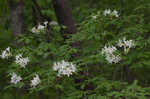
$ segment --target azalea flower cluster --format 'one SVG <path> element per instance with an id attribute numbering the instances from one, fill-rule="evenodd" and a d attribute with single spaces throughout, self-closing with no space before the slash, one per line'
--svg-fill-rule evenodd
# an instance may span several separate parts
<path id="1" fill-rule="evenodd" d="M 2 50 L 2 54 L 0 56 L 2 59 L 7 59 L 12 55 L 10 51 L 10 47 L 6 48 L 3 52 Z"/>
<path id="2" fill-rule="evenodd" d="M 28 57 L 24 58 L 23 59 L 22 54 L 18 54 L 18 56 L 17 54 L 15 58 L 17 59 L 15 61 L 17 65 L 18 63 L 21 67 L 26 68 L 24 67 L 28 64 L 29 60 Z M 6 48 L 3 52 L 2 50 L 2 54 L 0 56 L 2 59 L 8 59 L 11 55 L 12 57 L 12 54 L 10 50 L 10 47 Z"/>
<path id="3" fill-rule="evenodd" d="M 105 44 L 104 48 L 102 48 L 101 54 L 106 57 L 105 58 L 108 62 L 108 63 L 112 64 L 113 63 L 118 63 L 121 59 L 120 55 L 118 54 L 116 54 L 117 48 L 114 46 L 106 46 Z M 119 47 L 123 47 L 124 48 L 124 52 L 127 53 L 128 53 L 130 48 L 135 47 L 135 42 L 132 40 L 126 40 L 125 36 L 123 39 L 119 39 L 118 43 L 117 41 L 117 46 Z"/>
<path id="4" fill-rule="evenodd" d="M 22 54 L 18 54 L 17 56 L 16 54 L 15 60 L 16 58 L 15 63 L 20 65 L 21 67 L 25 68 L 25 67 L 28 63 L 29 62 L 29 58 L 28 57 L 24 58 L 23 59 Z M 11 75 L 11 79 L 10 83 L 15 84 L 16 84 L 22 80 L 21 76 L 19 76 L 15 73 L 13 72 Z M 1 58 L 4 59 L 8 59 L 11 55 L 12 57 L 12 54 L 10 50 L 10 47 L 6 48 L 3 52 L 2 50 L 2 55 L 0 55 Z M 39 75 L 38 77 L 37 73 L 35 78 L 32 79 L 34 80 L 31 80 L 31 86 L 33 87 L 37 86 L 40 82 Z"/>
<path id="5" fill-rule="evenodd" d="M 13 72 L 11 75 L 11 79 L 10 83 L 15 84 L 19 83 L 22 79 L 20 75 L 19 77 L 16 73 Z M 31 81 L 30 86 L 32 87 L 36 87 L 41 81 L 38 75 L 36 73 L 36 75 Z"/>
<path id="6" fill-rule="evenodd" d="M 76 67 L 73 63 L 64 61 L 65 60 L 63 60 L 59 62 L 55 62 L 53 66 L 53 70 L 58 72 L 58 75 L 59 77 L 65 75 L 63 76 L 67 75 L 68 77 L 73 74 L 76 70 Z"/>
<path id="7" fill-rule="evenodd" d="M 124 52 L 127 53 L 129 52 L 130 48 L 137 46 L 136 45 L 134 41 L 132 40 L 126 40 L 125 36 L 122 40 L 120 38 L 117 45 L 120 47 L 124 47 Z"/>
<path id="8" fill-rule="evenodd" d="M 104 16 L 108 16 L 106 15 L 112 16 L 119 17 L 118 11 L 116 10 L 111 11 L 110 9 L 106 9 L 104 12 Z"/>
<path id="9" fill-rule="evenodd" d="M 38 24 L 38 26 L 33 27 L 31 30 L 32 33 L 39 34 L 40 32 L 44 32 L 46 28 L 48 25 L 48 22 L 49 24 L 49 25 L 54 26 L 58 25 L 59 24 L 55 21 L 51 21 L 50 24 L 48 21 L 46 21 L 42 24 L 44 25 L 40 24 Z"/>
<path id="10" fill-rule="evenodd" d="M 11 79 L 10 83 L 15 84 L 16 84 L 22 80 L 22 78 L 15 73 L 13 72 L 11 75 Z"/>
<path id="11" fill-rule="evenodd" d="M 23 58 L 22 55 L 23 54 L 20 54 L 16 56 L 16 61 L 14 61 L 22 67 L 25 68 L 25 67 L 29 61 L 28 56 L 27 58 Z"/>
<path id="12" fill-rule="evenodd" d="M 37 27 L 33 27 L 31 31 L 33 32 L 31 33 L 34 33 L 39 34 L 39 33 L 44 31 L 48 24 L 48 21 L 47 21 L 43 23 L 44 25 L 39 24 Z"/>
<path id="13" fill-rule="evenodd" d="M 106 61 L 107 59 L 108 63 L 112 64 L 113 63 L 118 63 L 121 59 L 122 58 L 118 55 L 113 54 L 117 51 L 117 48 L 114 46 L 108 46 L 107 48 L 106 44 L 104 48 L 103 48 L 101 53 L 102 53 L 103 56 L 104 54 Z"/>
<path id="14" fill-rule="evenodd" d="M 31 80 L 31 82 L 30 86 L 32 87 L 36 87 L 41 81 L 38 75 L 36 73 L 35 77 Z"/>

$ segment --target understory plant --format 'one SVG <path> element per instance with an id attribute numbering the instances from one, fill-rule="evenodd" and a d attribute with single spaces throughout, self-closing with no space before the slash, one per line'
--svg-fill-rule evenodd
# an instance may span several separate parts
<path id="1" fill-rule="evenodd" d="M 129 15 L 123 15 L 119 9 L 106 9 L 105 11 L 101 10 L 88 16 L 84 21 L 79 24 L 78 29 L 78 33 L 71 35 L 69 39 L 64 40 L 61 33 L 61 28 L 57 23 L 53 21 L 52 23 L 46 22 L 42 23 L 37 26 L 30 29 L 26 34 L 18 36 L 16 45 L 12 45 L 2 51 L 0 56 L 2 61 L 8 64 L 7 68 L 6 73 L 8 80 L 5 89 L 19 89 L 23 92 L 33 94 L 37 92 L 44 94 L 47 97 L 53 97 L 56 99 L 147 99 L 150 95 L 150 86 L 149 88 L 150 78 L 149 74 L 150 70 L 150 40 L 149 33 L 150 27 L 147 23 L 147 16 L 144 12 L 142 14 L 138 12 L 139 10 L 135 9 L 135 12 Z M 46 28 L 48 27 L 52 29 Z"/>

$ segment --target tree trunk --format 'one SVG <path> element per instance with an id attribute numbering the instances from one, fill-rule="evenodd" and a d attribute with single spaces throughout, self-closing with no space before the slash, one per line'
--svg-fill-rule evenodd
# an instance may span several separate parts
<path id="1" fill-rule="evenodd" d="M 23 7 L 23 0 L 17 0 L 19 1 L 13 0 L 9 0 L 9 2 L 11 13 L 10 12 L 11 24 L 13 36 L 14 34 L 15 36 L 21 33 L 24 33 L 24 22 Z"/>
<path id="2" fill-rule="evenodd" d="M 52 0 L 53 5 L 55 10 L 56 16 L 59 24 L 62 25 L 66 26 L 66 28 L 62 28 L 62 31 L 64 38 L 68 38 L 68 34 L 71 34 L 76 33 L 76 27 L 74 21 L 73 22 L 73 17 L 71 16 L 71 12 L 69 7 L 68 2 L 67 0 Z"/>
<path id="3" fill-rule="evenodd" d="M 44 22 L 44 18 L 41 12 L 41 9 L 37 3 L 36 0 L 31 0 L 33 1 L 33 5 L 32 10 L 33 8 L 32 12 L 33 10 L 33 20 L 35 24 L 36 25 L 40 23 Z"/>

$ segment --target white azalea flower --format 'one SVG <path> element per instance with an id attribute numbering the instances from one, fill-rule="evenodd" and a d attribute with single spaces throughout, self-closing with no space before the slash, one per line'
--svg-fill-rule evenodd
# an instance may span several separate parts
<path id="1" fill-rule="evenodd" d="M 38 34 L 43 31 L 44 31 L 48 23 L 48 21 L 46 21 L 42 24 L 46 25 L 44 26 L 40 24 L 36 27 L 38 28 L 34 27 L 30 30 L 32 31 L 30 32 Z"/>
<path id="2" fill-rule="evenodd" d="M 40 32 L 41 31 L 45 29 L 45 26 L 44 26 L 40 24 L 39 24 L 37 28 Z"/>
<path id="3" fill-rule="evenodd" d="M 111 12 L 111 10 L 110 9 L 106 9 L 104 12 L 105 17 L 106 16 L 110 14 Z"/>
<path id="4" fill-rule="evenodd" d="M 104 16 L 110 15 L 111 16 L 119 17 L 118 11 L 117 10 L 111 11 L 110 9 L 106 9 L 104 12 Z"/>
<path id="5" fill-rule="evenodd" d="M 118 11 L 116 10 L 115 9 L 112 13 L 112 15 L 116 16 L 114 17 L 119 17 Z"/>
<path id="6" fill-rule="evenodd" d="M 27 56 L 27 58 L 23 58 L 22 55 L 23 54 L 20 54 L 16 56 L 16 61 L 14 61 L 22 67 L 25 68 L 25 66 L 28 64 L 29 60 Z"/>
<path id="7" fill-rule="evenodd" d="M 16 84 L 22 80 L 22 79 L 19 75 L 18 77 L 16 73 L 12 73 L 12 75 L 10 83 L 15 84 Z"/>
<path id="8" fill-rule="evenodd" d="M 104 48 L 103 48 L 101 53 L 104 54 L 113 54 L 113 52 L 114 52 L 118 49 L 114 46 L 108 46 L 107 48 L 106 44 Z"/>
<path id="9" fill-rule="evenodd" d="M 105 45 L 101 52 L 102 55 L 106 57 L 105 58 L 108 62 L 108 63 L 112 64 L 113 63 L 118 63 L 121 59 L 122 58 L 118 55 L 115 55 L 114 51 L 115 53 L 117 50 L 118 49 L 114 46 L 108 46 L 108 47 Z"/>
<path id="10" fill-rule="evenodd" d="M 110 54 L 106 56 L 106 61 L 107 59 L 108 63 L 112 64 L 113 63 L 118 63 L 121 59 L 122 58 L 118 55 L 117 55 Z"/>
<path id="11" fill-rule="evenodd" d="M 96 15 L 91 17 L 94 19 L 98 18 L 97 17 Z"/>
<path id="12" fill-rule="evenodd" d="M 121 47 L 124 46 L 124 42 L 123 44 L 122 40 L 119 39 L 118 44 L 117 42 L 117 46 Z"/>
<path id="13" fill-rule="evenodd" d="M 38 75 L 36 73 L 35 77 L 31 80 L 31 82 L 30 86 L 32 87 L 36 87 L 41 81 Z"/>
<path id="14" fill-rule="evenodd" d="M 130 49 L 131 48 L 136 46 L 135 42 L 132 40 L 126 40 L 125 36 L 122 40 L 120 38 L 117 44 L 119 47 L 124 47 L 124 50 L 127 54 Z"/>
<path id="15" fill-rule="evenodd" d="M 44 24 L 46 27 L 48 23 L 48 21 L 45 21 Z"/>
<path id="16" fill-rule="evenodd" d="M 9 47 L 5 49 L 0 56 L 2 59 L 7 59 L 12 55 L 10 51 L 10 47 Z"/>
<path id="17" fill-rule="evenodd" d="M 67 75 L 68 77 L 73 74 L 76 70 L 76 66 L 73 64 L 69 62 L 65 62 L 64 60 L 59 62 L 54 63 L 53 68 L 53 70 L 58 72 L 58 76 Z"/>
<path id="18" fill-rule="evenodd" d="M 31 33 L 37 33 L 38 32 L 36 28 L 37 27 L 33 27 L 31 31 L 33 32 Z"/>

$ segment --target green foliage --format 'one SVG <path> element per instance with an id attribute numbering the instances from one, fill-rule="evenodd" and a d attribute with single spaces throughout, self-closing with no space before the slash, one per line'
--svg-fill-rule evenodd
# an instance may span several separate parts
<path id="1" fill-rule="evenodd" d="M 77 24 L 78 33 L 71 35 L 69 39 L 64 40 L 61 33 L 61 27 L 57 25 L 47 25 L 51 29 L 46 29 L 38 34 L 31 32 L 33 18 L 29 15 L 32 13 L 31 6 L 29 10 L 25 9 L 25 18 L 28 30 L 26 34 L 22 35 L 19 35 L 16 39 L 18 46 L 17 47 L 11 43 L 5 41 L 11 41 L 10 28 L 9 23 L 7 30 L 6 28 L 7 20 L 0 20 L 5 24 L 0 24 L 0 28 L 3 28 L 0 31 L 0 40 L 1 50 L 5 49 L 9 44 L 11 47 L 11 51 L 13 56 L 7 60 L 0 59 L 1 63 L 0 64 L 1 69 L 0 70 L 1 77 L 0 88 L 0 93 L 1 99 L 30 99 L 37 98 L 42 96 L 45 99 L 49 99 L 53 98 L 58 99 L 147 99 L 150 95 L 150 89 L 149 85 L 150 77 L 149 73 L 150 71 L 150 36 L 149 32 L 150 28 L 149 4 L 150 2 L 146 0 L 145 1 L 141 0 L 137 1 L 133 0 L 113 0 L 93 0 L 93 2 L 87 2 L 87 0 L 83 0 L 80 2 L 81 6 L 75 7 L 78 5 L 75 5 L 76 0 L 72 0 L 72 7 L 77 9 L 72 9 L 74 17 L 78 23 Z M 53 66 L 54 62 L 64 60 L 75 63 L 76 65 L 77 71 L 70 76 L 66 76 L 58 77 L 56 72 L 53 70 Z M 120 54 L 121 60 L 117 63 L 108 63 L 105 58 L 101 53 L 101 52 L 105 45 L 116 46 L 117 50 L 116 54 Z M 52 20 L 57 20 L 53 10 L 50 0 L 43 1 L 37 0 L 42 10 L 42 14 L 48 17 L 52 17 Z M 123 48 L 120 48 L 116 45 L 119 39 L 121 39 L 124 37 L 128 38 L 126 39 L 135 41 L 136 45 L 134 48 L 130 48 L 126 53 Z M 30 61 L 26 68 L 22 68 L 17 64 L 15 62 L 15 56 L 22 53 L 24 57 L 29 57 Z M 15 72 L 20 75 L 23 79 L 22 81 L 16 84 L 10 84 L 11 72 Z M 113 10 L 116 9 L 119 13 L 119 17 L 110 16 L 106 16 L 103 14 L 105 9 L 109 9 Z M 40 84 L 34 88 L 30 86 L 30 82 L 36 74 L 38 74 L 41 80 Z M 32 5 L 31 1 L 25 1 L 25 8 L 27 8 Z M 0 3 L 4 4 L 1 0 Z M 92 8 L 86 8 L 90 6 Z M 0 13 L 0 17 L 3 15 Z"/>

